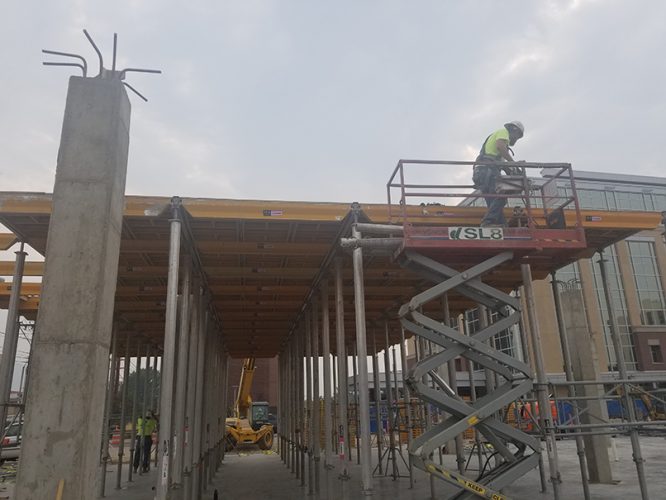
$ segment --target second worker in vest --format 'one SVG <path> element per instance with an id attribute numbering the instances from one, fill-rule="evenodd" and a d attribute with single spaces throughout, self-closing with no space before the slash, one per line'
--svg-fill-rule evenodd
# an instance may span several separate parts
<path id="1" fill-rule="evenodd" d="M 145 417 L 146 418 L 139 417 L 137 421 L 137 428 L 136 443 L 133 461 L 134 472 L 137 472 L 141 462 L 141 472 L 144 473 L 149 471 L 151 447 L 152 447 L 152 435 L 157 426 L 157 420 L 153 417 L 152 412 L 148 412 Z"/>
<path id="2" fill-rule="evenodd" d="M 500 165 L 503 161 L 514 162 L 511 148 L 524 134 L 524 125 L 519 121 L 513 121 L 506 124 L 486 138 L 476 161 L 486 165 L 475 165 L 473 179 L 475 186 L 484 194 L 498 194 L 497 183 L 503 170 L 510 175 L 514 173 L 510 167 Z M 484 197 L 488 209 L 481 222 L 481 226 L 504 226 L 506 222 L 503 213 L 503 209 L 507 202 L 507 198 L 499 197 Z"/>

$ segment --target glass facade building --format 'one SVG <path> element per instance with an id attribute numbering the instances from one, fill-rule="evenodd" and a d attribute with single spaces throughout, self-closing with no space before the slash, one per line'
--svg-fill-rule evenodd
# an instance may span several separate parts
<path id="1" fill-rule="evenodd" d="M 663 226 L 657 230 L 640 233 L 605 249 L 603 253 L 612 303 L 610 309 L 618 327 L 627 368 L 632 371 L 664 371 L 662 379 L 666 380 L 666 300 L 663 293 L 666 288 L 666 246 Z M 666 178 L 574 171 L 577 195 L 582 209 L 610 211 L 666 211 Z M 598 349 L 601 372 L 617 370 L 611 337 L 609 311 L 603 291 L 599 266 L 601 254 L 597 253 L 593 257 L 565 266 L 556 273 L 557 280 L 570 286 L 574 285 L 586 290 L 588 299 L 584 304 L 591 330 L 599 330 L 604 344 Z M 503 350 L 509 353 L 515 348 L 515 336 L 504 335 L 501 340 Z M 537 304 L 541 317 L 553 316 L 552 304 Z M 571 187 L 563 182 L 558 188 L 559 195 L 571 196 Z M 481 198 L 469 198 L 463 204 L 486 206 Z M 549 366 L 555 366 L 562 361 L 558 357 L 546 351 L 546 357 L 552 356 Z M 467 316 L 466 320 L 470 329 L 474 332 L 476 318 Z M 545 328 L 545 335 L 557 335 L 557 330 Z M 533 179 L 534 184 L 544 183 L 545 179 Z M 518 204 L 520 200 L 511 200 L 509 207 Z"/>

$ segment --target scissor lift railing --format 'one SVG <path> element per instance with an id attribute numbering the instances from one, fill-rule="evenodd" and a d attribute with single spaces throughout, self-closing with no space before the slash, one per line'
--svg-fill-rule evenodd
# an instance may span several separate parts
<path id="1" fill-rule="evenodd" d="M 460 499 L 475 498 L 506 499 L 499 491 L 538 465 L 541 444 L 537 439 L 501 421 L 497 416 L 501 410 L 533 390 L 532 370 L 528 364 L 493 348 L 495 336 L 520 322 L 521 302 L 503 288 L 490 286 L 483 276 L 514 271 L 519 264 L 555 259 L 565 260 L 586 245 L 571 167 L 565 164 L 514 164 L 524 169 L 510 181 L 521 187 L 516 191 L 491 195 L 517 200 L 523 210 L 524 226 L 506 228 L 452 227 L 446 223 L 447 206 L 437 203 L 423 203 L 424 210 L 414 212 L 410 199 L 425 200 L 437 197 L 461 201 L 464 207 L 481 195 L 468 185 L 437 185 L 407 182 L 407 167 L 426 168 L 468 167 L 470 179 L 472 162 L 441 162 L 400 160 L 387 186 L 391 222 L 403 223 L 403 243 L 396 256 L 400 264 L 432 282 L 433 286 L 414 297 L 398 311 L 402 325 L 406 330 L 439 346 L 441 350 L 418 361 L 408 373 L 407 383 L 413 395 L 451 415 L 446 420 L 434 426 L 413 441 L 409 451 L 414 465 L 460 488 L 452 498 Z M 470 478 L 436 464 L 432 459 L 434 451 L 473 426 L 493 447 L 499 459 L 495 467 L 476 478 Z M 427 304 L 457 293 L 498 313 L 498 320 L 469 336 L 423 313 Z M 438 368 L 459 356 L 498 375 L 498 386 L 474 402 L 465 402 L 438 375 Z M 524 171 L 533 168 L 551 171 L 551 175 L 538 184 L 531 182 Z M 552 215 L 567 208 L 575 210 L 577 223 L 572 227 L 562 227 L 563 216 Z M 391 205 L 391 189 L 399 189 L 399 207 Z M 566 179 L 569 188 L 563 196 L 557 188 L 557 181 Z"/>
<path id="2" fill-rule="evenodd" d="M 474 162 L 413 160 L 400 160 L 387 183 L 387 191 L 390 222 L 404 224 L 406 238 L 425 247 L 430 246 L 440 247 L 445 246 L 460 247 L 459 240 L 464 239 L 463 248 L 488 248 L 485 239 L 493 239 L 494 235 L 503 234 L 502 242 L 492 241 L 497 247 L 530 250 L 539 242 L 550 248 L 585 247 L 585 237 L 572 168 L 570 164 L 556 163 L 501 163 L 501 167 L 509 166 L 516 172 L 512 175 L 500 177 L 501 188 L 498 193 L 484 194 L 470 184 L 438 184 L 422 181 L 429 178 L 456 179 L 471 179 L 474 165 L 482 165 Z M 447 224 L 447 219 L 456 215 L 447 210 L 446 206 L 484 206 L 484 198 L 506 198 L 508 206 L 505 210 L 510 226 L 500 230 L 456 231 L 460 227 Z M 572 210 L 575 214 L 574 223 L 567 228 L 563 210 Z M 534 178 L 527 176 L 528 172 L 541 173 L 542 177 Z M 472 238 L 479 239 L 478 243 L 471 243 Z M 420 209 L 413 209 L 420 203 Z"/>

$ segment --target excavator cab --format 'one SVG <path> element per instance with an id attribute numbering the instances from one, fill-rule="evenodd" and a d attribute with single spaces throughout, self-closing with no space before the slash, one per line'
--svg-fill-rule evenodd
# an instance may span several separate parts
<path id="1" fill-rule="evenodd" d="M 256 432 L 264 425 L 270 424 L 269 415 L 269 402 L 252 402 L 251 419 L 251 426 Z"/>

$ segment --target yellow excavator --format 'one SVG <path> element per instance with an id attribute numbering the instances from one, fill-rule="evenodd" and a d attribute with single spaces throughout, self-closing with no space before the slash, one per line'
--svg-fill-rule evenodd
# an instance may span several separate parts
<path id="1" fill-rule="evenodd" d="M 233 417 L 226 418 L 226 447 L 228 451 L 240 444 L 257 444 L 262 451 L 272 449 L 274 432 L 273 425 L 269 423 L 269 402 L 252 402 L 251 391 L 255 367 L 255 358 L 246 358 L 243 362 L 237 398 L 235 404 Z"/>

